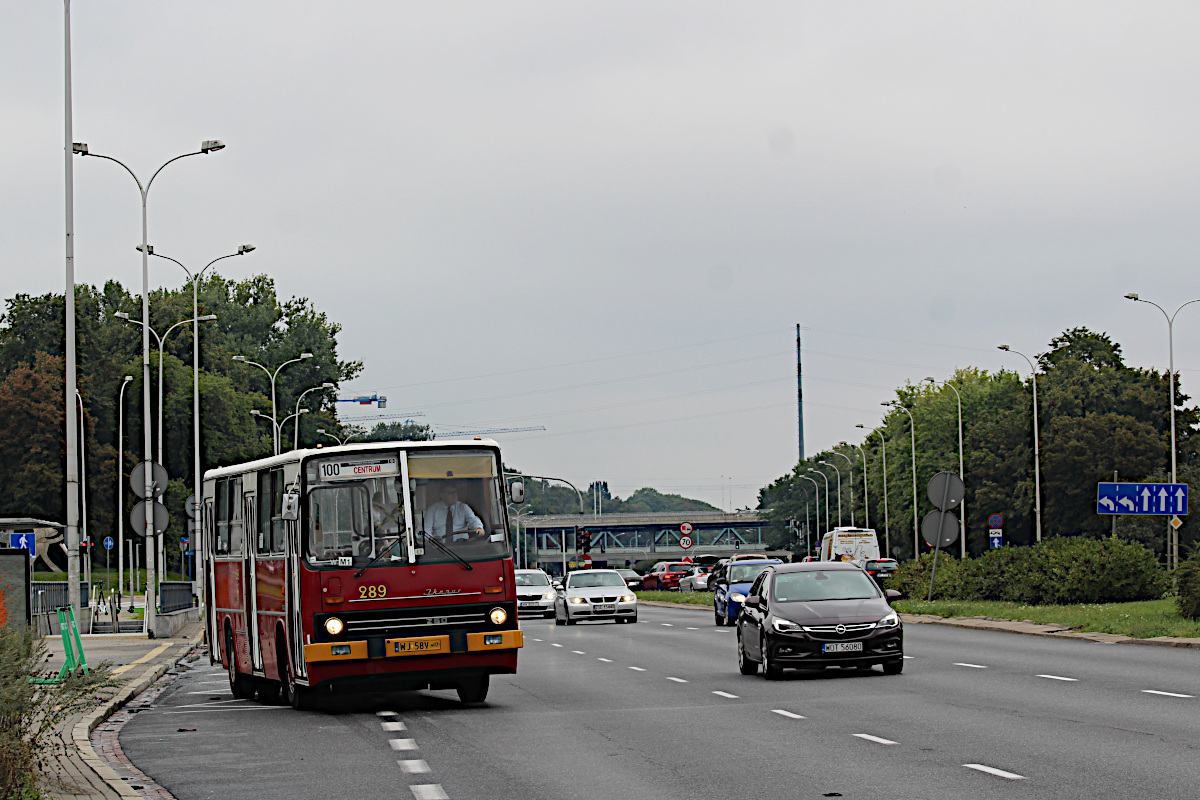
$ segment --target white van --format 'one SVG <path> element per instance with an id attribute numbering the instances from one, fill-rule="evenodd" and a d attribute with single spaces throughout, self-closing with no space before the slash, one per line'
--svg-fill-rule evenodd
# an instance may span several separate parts
<path id="1" fill-rule="evenodd" d="M 826 533 L 822 541 L 820 555 L 820 561 L 850 561 L 862 566 L 868 561 L 879 559 L 880 555 L 879 543 L 876 533 L 873 529 L 846 527 L 838 527 Z"/>

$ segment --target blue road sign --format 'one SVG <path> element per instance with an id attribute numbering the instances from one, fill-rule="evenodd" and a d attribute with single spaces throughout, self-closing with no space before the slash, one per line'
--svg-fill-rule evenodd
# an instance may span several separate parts
<path id="1" fill-rule="evenodd" d="M 989 549 L 1000 549 L 1003 545 L 1003 534 L 1002 529 L 996 528 L 991 528 L 989 531 Z"/>
<path id="2" fill-rule="evenodd" d="M 996 513 L 989 516 L 988 521 L 989 528 L 998 529 L 1002 529 L 1004 520 L 1001 514 Z"/>
<path id="3" fill-rule="evenodd" d="M 34 533 L 9 533 L 9 546 L 13 548 L 21 548 L 29 550 L 30 556 L 32 557 L 36 556 L 36 538 Z"/>
<path id="4" fill-rule="evenodd" d="M 103 545 L 106 550 L 111 550 L 114 545 L 114 539 L 110 536 L 106 536 L 103 540 Z"/>
<path id="5" fill-rule="evenodd" d="M 1186 515 L 1188 511 L 1188 484 L 1152 483 L 1124 483 L 1102 482 L 1098 484 L 1097 499 L 1097 513 L 1104 515 Z"/>

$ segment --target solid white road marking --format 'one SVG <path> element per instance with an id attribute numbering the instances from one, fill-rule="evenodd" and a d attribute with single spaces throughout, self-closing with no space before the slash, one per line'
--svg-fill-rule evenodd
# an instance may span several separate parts
<path id="1" fill-rule="evenodd" d="M 606 663 L 612 663 L 612 660 L 605 658 L 599 658 L 596 660 Z"/>
<path id="2" fill-rule="evenodd" d="M 583 651 L 573 650 L 572 653 L 575 654 L 587 654 Z"/>
<path id="3" fill-rule="evenodd" d="M 634 666 L 630 666 L 629 668 L 630 670 L 639 671 L 647 671 L 643 668 L 642 668 Z"/>
<path id="4" fill-rule="evenodd" d="M 987 667 L 983 665 L 973 664 L 972 663 L 954 662 L 956 666 L 971 668 L 980 669 L 986 669 Z"/>
<path id="5" fill-rule="evenodd" d="M 394 739 L 390 739 L 389 742 L 390 747 L 395 751 L 402 751 L 415 750 L 419 749 L 415 739 L 407 738 L 398 738 Z"/>
<path id="6" fill-rule="evenodd" d="M 423 774 L 432 772 L 426 761 L 417 759 L 418 760 L 399 760 L 397 763 L 403 771 L 409 774 Z"/>
<path id="7" fill-rule="evenodd" d="M 688 683 L 687 680 L 676 677 L 667 676 L 667 680 L 679 683 Z"/>
<path id="8" fill-rule="evenodd" d="M 393 717 L 398 716 L 396 712 L 388 710 L 382 710 L 376 712 L 376 716 L 382 718 L 389 717 Z"/>
<path id="9" fill-rule="evenodd" d="M 782 709 L 773 709 L 772 712 L 785 717 L 792 719 L 805 719 L 805 717 Z"/>
<path id="10" fill-rule="evenodd" d="M 1016 780 L 1025 779 L 1025 777 L 1017 774 L 980 764 L 964 764 L 963 766 L 967 768 L 976 770 L 999 777 L 1005 778 L 1011 780 Z"/>
<path id="11" fill-rule="evenodd" d="M 876 743 L 883 745 L 895 745 L 897 742 L 879 737 L 874 736 L 867 734 L 857 733 L 859 734 L 852 734 L 852 736 Z"/>
<path id="12" fill-rule="evenodd" d="M 412 785 L 409 787 L 415 799 L 416 800 L 448 800 L 448 795 L 439 784 L 427 784 L 423 785 Z"/>
<path id="13" fill-rule="evenodd" d="M 739 696 L 722 691 L 713 691 L 712 693 L 719 696 L 730 699 L 738 699 Z"/>
<path id="14" fill-rule="evenodd" d="M 1193 695 L 1183 694 L 1163 691 L 1155 690 L 1141 690 L 1145 693 L 1163 696 L 1179 698 L 1193 698 Z"/>
<path id="15" fill-rule="evenodd" d="M 394 732 L 407 730 L 404 722 L 396 721 L 387 721 L 381 723 L 382 729 L 387 732 Z"/>
<path id="16" fill-rule="evenodd" d="M 227 706 L 184 711 L 167 711 L 162 713 L 169 714 L 184 714 L 241 711 L 255 711 L 282 710 L 288 707 L 282 706 Z"/>
<path id="17" fill-rule="evenodd" d="M 185 694 L 194 695 L 202 695 L 223 694 L 228 694 L 228 692 L 221 692 L 217 690 L 210 690 L 208 691 L 196 691 L 188 692 Z"/>
<path id="18" fill-rule="evenodd" d="M 1069 677 L 1059 676 L 1047 674 L 1040 674 L 1036 676 L 1042 678 L 1055 680 L 1069 682 L 1078 682 L 1078 679 L 1073 678 Z"/>
<path id="19" fill-rule="evenodd" d="M 555 647 L 563 647 L 563 645 L 558 643 L 550 643 Z"/>

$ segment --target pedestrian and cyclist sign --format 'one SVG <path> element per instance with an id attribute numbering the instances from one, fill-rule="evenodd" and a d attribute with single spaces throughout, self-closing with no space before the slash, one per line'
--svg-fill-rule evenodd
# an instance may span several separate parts
<path id="1" fill-rule="evenodd" d="M 1152 483 L 1126 483 L 1102 482 L 1098 484 L 1097 499 L 1097 513 L 1104 515 L 1165 515 L 1188 514 L 1188 484 Z"/>

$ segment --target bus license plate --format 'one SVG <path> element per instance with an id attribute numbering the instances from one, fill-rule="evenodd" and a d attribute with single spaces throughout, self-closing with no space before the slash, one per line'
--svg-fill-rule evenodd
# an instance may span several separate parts
<path id="1" fill-rule="evenodd" d="M 600 604 L 594 604 L 594 610 L 598 612 L 609 611 L 615 611 L 616 607 L 615 603 L 604 603 Z"/>
<path id="2" fill-rule="evenodd" d="M 440 639 L 416 639 L 394 642 L 394 653 L 429 652 L 442 651 L 442 643 Z"/>
<path id="3" fill-rule="evenodd" d="M 863 642 L 847 642 L 845 643 L 833 643 L 823 645 L 822 651 L 826 653 L 847 652 L 861 652 L 863 649 Z"/>

